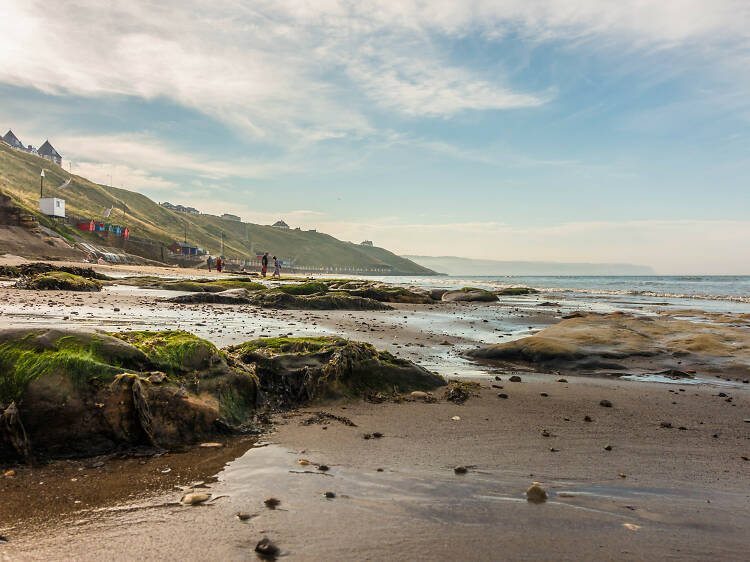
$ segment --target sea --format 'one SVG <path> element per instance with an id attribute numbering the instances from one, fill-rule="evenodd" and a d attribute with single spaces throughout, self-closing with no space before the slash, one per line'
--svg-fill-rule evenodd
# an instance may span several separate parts
<path id="1" fill-rule="evenodd" d="M 494 290 L 510 287 L 526 286 L 536 289 L 547 298 L 552 298 L 573 301 L 579 300 L 588 302 L 596 300 L 613 303 L 672 306 L 682 308 L 698 309 L 710 312 L 750 313 L 750 276 L 692 276 L 437 276 L 425 277 L 411 276 L 381 277 L 382 281 L 397 284 L 450 289 L 471 286 Z"/>

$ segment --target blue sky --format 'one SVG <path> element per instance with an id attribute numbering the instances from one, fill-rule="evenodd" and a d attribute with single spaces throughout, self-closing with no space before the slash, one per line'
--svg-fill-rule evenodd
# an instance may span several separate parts
<path id="1" fill-rule="evenodd" d="M 82 1 L 53 4 L 0 0 L 0 37 L 0 127 L 13 129 L 24 142 L 38 145 L 48 137 L 77 174 L 142 192 L 156 200 L 188 204 L 210 213 L 232 212 L 254 222 L 269 223 L 279 218 L 356 242 L 366 238 L 400 253 L 519 260 L 626 262 L 650 265 L 662 273 L 750 273 L 749 172 L 750 8 L 747 2 L 682 0 L 661 2 L 572 0 L 551 3 L 526 0 L 451 2 L 238 1 L 105 3 Z"/>

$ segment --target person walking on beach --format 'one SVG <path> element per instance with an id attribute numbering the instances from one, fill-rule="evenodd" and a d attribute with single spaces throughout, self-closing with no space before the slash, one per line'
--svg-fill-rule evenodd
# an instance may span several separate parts
<path id="1" fill-rule="evenodd" d="M 273 257 L 274 265 L 274 272 L 272 277 L 280 279 L 280 265 L 278 260 L 276 256 Z"/>
<path id="2" fill-rule="evenodd" d="M 216 261 L 216 269 L 218 273 L 221 273 L 223 265 L 221 257 L 218 257 Z"/>
<path id="3" fill-rule="evenodd" d="M 208 272 L 211 272 L 211 268 L 213 263 L 213 260 L 211 256 L 210 255 L 207 259 L 207 262 Z"/>
<path id="4" fill-rule="evenodd" d="M 266 277 L 267 270 L 268 266 L 268 252 L 265 252 L 262 258 L 262 266 L 261 271 L 262 277 Z"/>

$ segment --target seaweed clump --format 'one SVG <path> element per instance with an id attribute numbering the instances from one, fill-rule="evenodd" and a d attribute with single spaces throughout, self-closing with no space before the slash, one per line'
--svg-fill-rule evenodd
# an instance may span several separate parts
<path id="1" fill-rule="evenodd" d="M 471 287 L 465 287 L 461 289 L 445 292 L 442 296 L 442 301 L 447 302 L 493 302 L 498 300 L 498 296 L 493 293 L 484 289 Z"/>
<path id="2" fill-rule="evenodd" d="M 102 283 L 95 279 L 89 279 L 73 274 L 61 271 L 49 271 L 51 272 L 39 274 L 27 280 L 20 280 L 16 285 L 16 287 L 33 290 L 53 290 L 68 291 L 91 292 L 99 292 L 102 288 Z"/>

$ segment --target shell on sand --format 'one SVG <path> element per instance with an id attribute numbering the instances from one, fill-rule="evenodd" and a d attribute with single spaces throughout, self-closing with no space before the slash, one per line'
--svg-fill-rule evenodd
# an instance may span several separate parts
<path id="1" fill-rule="evenodd" d="M 195 492 L 193 493 L 189 493 L 183 496 L 180 500 L 182 504 L 187 505 L 196 505 L 205 502 L 211 498 L 211 494 L 202 492 Z"/>
<path id="2" fill-rule="evenodd" d="M 547 495 L 546 491 L 539 482 L 534 482 L 526 491 L 526 497 L 528 501 L 532 502 L 539 503 L 543 502 L 547 500 Z"/>

